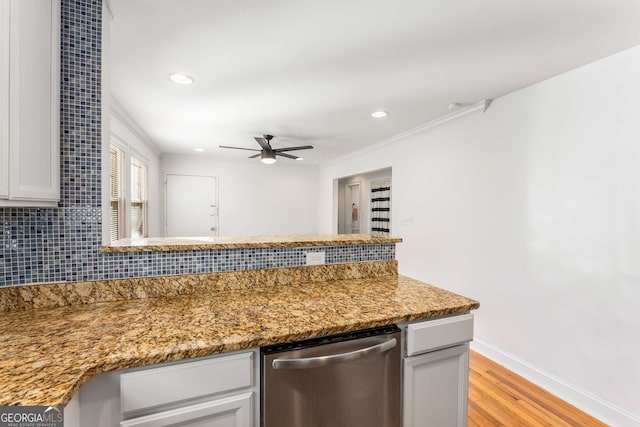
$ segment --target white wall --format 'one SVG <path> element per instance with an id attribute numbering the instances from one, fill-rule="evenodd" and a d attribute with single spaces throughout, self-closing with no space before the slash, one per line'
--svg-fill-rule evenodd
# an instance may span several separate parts
<path id="1" fill-rule="evenodd" d="M 553 384 L 575 386 L 574 401 L 604 420 L 619 425 L 636 425 L 640 420 L 640 318 L 637 313 L 640 302 L 640 46 L 497 99 L 484 115 L 390 144 L 359 156 L 323 166 L 320 172 L 320 232 L 333 231 L 333 178 L 393 166 L 393 234 L 404 239 L 397 249 L 400 272 L 480 300 L 481 306 L 476 315 L 476 337 L 500 353 L 536 369 Z M 413 217 L 413 225 L 402 225 L 403 218 Z"/>
<path id="2" fill-rule="evenodd" d="M 116 137 L 116 141 L 147 162 L 149 182 L 148 195 L 148 233 L 149 237 L 157 237 L 161 235 L 161 191 L 160 168 L 160 152 L 147 137 L 137 126 L 123 109 L 114 101 L 112 101 L 112 111 L 109 120 L 111 135 Z M 108 189 L 108 178 L 105 182 Z"/>
<path id="3" fill-rule="evenodd" d="M 236 236 L 302 234 L 317 234 L 318 216 L 318 168 L 314 166 L 287 165 L 285 160 L 279 160 L 275 165 L 264 165 L 256 159 L 237 161 L 222 160 L 202 155 L 181 155 L 163 154 L 161 161 L 162 175 L 169 173 L 216 176 L 218 178 L 219 228 L 220 236 Z"/>

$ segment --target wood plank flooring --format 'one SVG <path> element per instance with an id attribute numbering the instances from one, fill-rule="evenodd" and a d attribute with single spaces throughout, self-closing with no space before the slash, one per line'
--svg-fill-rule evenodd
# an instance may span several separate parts
<path id="1" fill-rule="evenodd" d="M 468 427 L 485 426 L 505 426 L 510 427 L 527 426 L 607 426 L 601 422 L 487 358 L 471 350 L 470 355 L 468 418 Z"/>

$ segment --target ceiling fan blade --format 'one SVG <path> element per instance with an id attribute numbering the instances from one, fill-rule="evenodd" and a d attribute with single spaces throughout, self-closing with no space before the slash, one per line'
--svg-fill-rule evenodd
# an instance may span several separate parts
<path id="1" fill-rule="evenodd" d="M 260 151 L 262 150 L 253 149 L 238 147 L 224 146 L 220 145 L 219 148 L 236 149 L 242 150 L 255 151 Z"/>
<path id="2" fill-rule="evenodd" d="M 255 139 L 262 148 L 264 150 L 272 151 L 272 149 L 267 140 L 262 137 L 255 137 Z"/>
<path id="3" fill-rule="evenodd" d="M 252 155 L 247 158 L 256 158 L 261 156 L 261 153 L 257 153 L 259 154 Z"/>
<path id="4" fill-rule="evenodd" d="M 306 146 L 299 146 L 284 148 L 279 148 L 274 150 L 274 151 L 279 153 L 281 152 L 299 150 L 312 149 L 315 147 L 308 145 Z"/>
<path id="5" fill-rule="evenodd" d="M 275 152 L 276 157 L 277 156 L 288 157 L 286 158 L 296 159 L 299 157 L 295 156 L 280 152 Z"/>

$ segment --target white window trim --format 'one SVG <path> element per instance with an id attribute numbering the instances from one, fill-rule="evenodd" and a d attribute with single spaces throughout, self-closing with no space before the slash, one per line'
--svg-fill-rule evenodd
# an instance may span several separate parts
<path id="1" fill-rule="evenodd" d="M 103 53 L 101 59 L 101 92 L 104 96 L 101 96 L 101 136 L 102 154 L 101 158 L 102 170 L 102 183 L 101 187 L 102 195 L 101 199 L 102 203 L 102 241 L 103 245 L 108 245 L 111 243 L 110 236 L 110 196 L 107 183 L 109 180 L 109 156 L 111 136 L 110 125 L 110 115 L 111 107 L 110 96 L 105 95 L 111 93 L 110 86 L 110 66 L 109 55 L 105 53 L 110 51 L 110 19 L 102 19 L 102 31 L 101 44 Z M 103 16 L 107 16 L 108 12 L 108 7 L 104 1 L 102 8 Z"/>

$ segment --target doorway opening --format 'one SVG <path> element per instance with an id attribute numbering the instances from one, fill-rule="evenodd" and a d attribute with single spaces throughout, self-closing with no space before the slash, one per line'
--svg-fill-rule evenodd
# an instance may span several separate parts
<path id="1" fill-rule="evenodd" d="M 386 168 L 379 170 L 367 172 L 361 174 L 344 177 L 337 180 L 338 185 L 337 208 L 337 234 L 370 234 L 380 236 L 390 236 L 391 230 L 391 184 L 392 168 Z"/>

